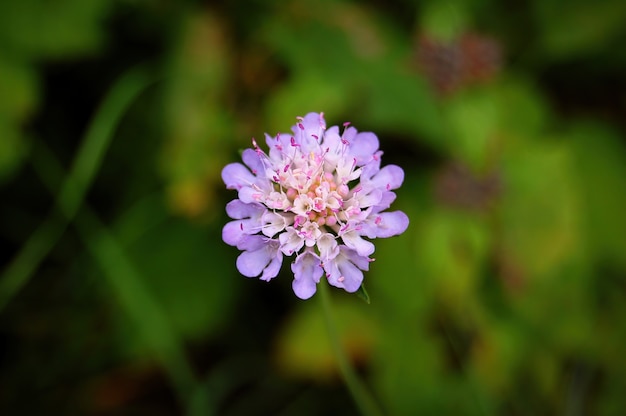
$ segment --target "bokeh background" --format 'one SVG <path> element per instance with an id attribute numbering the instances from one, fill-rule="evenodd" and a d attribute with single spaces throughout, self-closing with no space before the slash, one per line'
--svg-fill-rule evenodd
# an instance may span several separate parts
<path id="1" fill-rule="evenodd" d="M 236 160 L 253 136 L 287 131 L 299 115 L 323 110 L 330 126 L 349 121 L 360 130 L 376 132 L 384 151 L 383 162 L 402 165 L 407 175 L 394 206 L 407 212 L 412 224 L 403 236 L 377 242 L 376 260 L 365 280 L 372 304 L 335 289 L 332 300 L 343 346 L 374 397 L 388 415 L 626 415 L 626 33 L 626 4 L 621 0 L 585 1 L 533 0 L 524 2 L 372 0 L 204 1 L 144 0 L 0 1 L 0 414 L 119 415 L 285 415 L 358 414 L 338 373 L 317 297 L 302 302 L 292 294 L 288 267 L 271 284 L 241 277 L 235 268 L 236 250 L 220 241 L 226 203 L 236 196 L 220 182 L 221 167 Z"/>

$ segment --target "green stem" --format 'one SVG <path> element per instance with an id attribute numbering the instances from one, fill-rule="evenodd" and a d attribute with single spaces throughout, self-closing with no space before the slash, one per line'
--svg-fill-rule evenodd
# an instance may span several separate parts
<path id="1" fill-rule="evenodd" d="M 350 363 L 346 354 L 341 345 L 332 309 L 329 290 L 326 282 L 322 281 L 318 286 L 325 321 L 327 328 L 332 349 L 335 355 L 340 371 L 348 389 L 361 413 L 366 416 L 379 416 L 383 414 L 361 380 L 359 379 Z"/>

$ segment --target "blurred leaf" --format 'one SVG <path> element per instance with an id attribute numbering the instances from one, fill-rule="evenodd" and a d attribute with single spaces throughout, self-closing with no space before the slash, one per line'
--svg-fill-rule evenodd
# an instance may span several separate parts
<path id="1" fill-rule="evenodd" d="M 227 249 L 219 237 L 219 230 L 212 229 L 208 237 L 206 231 L 193 227 L 182 220 L 168 219 L 165 207 L 159 204 L 150 205 L 144 204 L 132 217 L 119 223 L 118 232 L 133 239 L 124 243 L 128 245 L 132 258 L 142 276 L 146 276 L 145 284 L 159 301 L 181 338 L 188 340 L 196 340 L 203 339 L 228 319 L 236 294 L 236 285 L 240 280 L 232 276 L 231 268 L 221 261 L 227 253 Z M 133 219 L 138 216 L 151 217 L 158 221 L 145 223 L 147 227 L 140 234 L 130 229 L 135 227 Z"/>
<path id="2" fill-rule="evenodd" d="M 624 23 L 626 16 L 626 8 L 621 0 L 605 0 L 592 3 L 582 0 L 571 1 L 566 4 L 558 0 L 532 2 L 536 14 L 540 33 L 539 37 L 549 58 L 560 58 L 589 53 L 617 39 L 624 34 Z"/>
<path id="3" fill-rule="evenodd" d="M 498 123 L 498 134 L 502 136 L 502 145 L 508 148 L 525 147 L 527 140 L 537 140 L 543 138 L 544 130 L 550 122 L 551 113 L 546 98 L 542 96 L 538 88 L 530 81 L 519 76 L 505 77 L 491 88 L 499 118 Z"/>
<path id="4" fill-rule="evenodd" d="M 414 257 L 420 268 L 421 273 L 434 281 L 440 296 L 448 308 L 462 311 L 471 304 L 479 281 L 479 272 L 486 261 L 490 245 L 490 236 L 486 227 L 478 218 L 462 213 L 449 212 L 444 210 L 435 210 L 424 214 L 415 221 L 417 240 Z"/>
<path id="5" fill-rule="evenodd" d="M 626 214 L 626 193 L 622 192 L 626 175 L 626 149 L 618 136 L 617 132 L 601 124 L 588 122 L 572 124 L 569 136 L 572 141 L 575 160 L 577 182 L 581 185 L 583 194 L 582 203 L 586 211 L 585 234 L 585 240 L 587 248 L 598 261 L 608 260 L 612 265 L 620 267 L 622 271 L 626 270 Z"/>
<path id="6" fill-rule="evenodd" d="M 349 121 L 359 119 L 382 128 L 388 128 L 395 132 L 423 136 L 433 144 L 442 135 L 441 120 L 437 107 L 425 83 L 409 66 L 413 47 L 391 22 L 387 22 L 378 15 L 365 13 L 361 8 L 342 2 L 331 2 L 323 8 L 315 2 L 310 2 L 310 7 L 304 8 L 298 2 L 286 7 L 263 27 L 263 38 L 270 48 L 275 49 L 290 69 L 289 79 L 268 100 L 270 126 L 284 132 L 285 121 L 310 111 L 324 111 L 330 118 L 351 115 Z"/>
<path id="7" fill-rule="evenodd" d="M 446 370 L 445 359 L 442 346 L 414 320 L 394 319 L 386 317 L 377 345 L 375 360 L 375 375 L 374 380 L 389 413 L 394 415 L 427 414 L 480 415 L 491 414 L 480 387 L 474 383 L 466 373 L 458 374 L 451 374 Z"/>
<path id="8" fill-rule="evenodd" d="M 487 91 L 481 89 L 477 89 L 455 96 L 446 109 L 447 120 L 451 131 L 448 140 L 450 152 L 455 156 L 468 164 L 475 169 L 484 168 L 489 156 L 493 151 L 495 142 L 498 138 L 499 116 L 500 107 L 498 106 L 494 96 Z"/>
<path id="9" fill-rule="evenodd" d="M 360 298 L 368 304 L 370 304 L 370 297 L 366 289 L 365 288 L 364 284 L 361 284 L 361 285 L 357 291 L 356 293 L 359 298 Z"/>
<path id="10" fill-rule="evenodd" d="M 370 264 L 370 270 L 366 273 L 365 281 L 374 299 L 372 306 L 382 316 L 407 317 L 425 313 L 431 305 L 433 292 L 438 277 L 424 273 L 422 264 L 416 256 L 418 241 L 421 237 L 422 224 L 428 202 L 426 180 L 422 177 L 413 176 L 406 178 L 405 183 L 402 188 L 398 190 L 398 197 L 393 206 L 393 210 L 402 210 L 409 218 L 410 224 L 405 233 L 397 237 L 375 240 L 376 250 L 375 255 L 376 261 Z"/>
<path id="11" fill-rule="evenodd" d="M 216 18 L 209 13 L 188 15 L 171 63 L 173 76 L 166 88 L 167 141 L 164 147 L 162 162 L 164 173 L 169 184 L 168 191 L 171 204 L 175 211 L 193 217 L 213 213 L 214 196 L 215 188 L 220 180 L 221 169 L 226 163 L 227 157 L 225 144 L 232 140 L 233 130 L 233 121 L 223 102 L 232 69 L 228 42 L 225 31 Z"/>
<path id="12" fill-rule="evenodd" d="M 25 153 L 26 143 L 24 143 L 24 138 L 16 125 L 3 118 L 3 114 L 0 113 L 0 184 L 2 184 L 15 170 L 20 164 Z"/>
<path id="13" fill-rule="evenodd" d="M 0 183 L 8 177 L 20 164 L 28 146 L 25 135 L 22 130 L 22 126 L 34 110 L 38 100 L 38 84 L 34 69 L 23 63 L 9 58 L 0 54 L 0 167 Z"/>
<path id="14" fill-rule="evenodd" d="M 579 191 L 572 175 L 573 169 L 572 151 L 562 142 L 553 142 L 541 145 L 528 143 L 527 147 L 506 155 L 503 164 L 504 184 L 500 214 L 500 233 L 502 254 L 513 261 L 523 272 L 526 279 L 548 278 L 569 261 L 581 254 L 581 211 Z"/>
<path id="15" fill-rule="evenodd" d="M 52 2 L 36 0 L 0 1 L 0 49 L 5 49 L 28 58 L 53 58 L 79 54 L 92 51 L 102 44 L 103 39 L 102 22 L 112 3 L 105 0 L 86 1 L 78 0 L 59 0 Z"/>
<path id="16" fill-rule="evenodd" d="M 444 1 L 431 1 L 422 3 L 422 7 L 420 19 L 420 26 L 421 30 L 439 40 L 444 41 L 452 39 L 462 32 L 468 24 L 469 17 L 468 14 L 468 1 L 446 0 Z"/>
<path id="17" fill-rule="evenodd" d="M 339 369 L 330 343 L 327 329 L 319 302 L 308 302 L 300 304 L 298 308 L 288 320 L 281 330 L 277 339 L 275 359 L 278 366 L 284 373 L 294 376 L 321 381 L 328 381 L 339 376 Z M 358 363 L 368 359 L 375 341 L 378 337 L 379 331 L 373 320 L 368 315 L 368 311 L 361 301 L 349 295 L 342 294 L 333 297 L 333 311 L 341 344 L 349 360 Z"/>
<path id="18" fill-rule="evenodd" d="M 33 112 L 37 103 L 39 90 L 38 85 L 38 81 L 34 67 L 16 59 L 12 59 L 8 56 L 0 54 L 0 92 L 0 115 L 17 122 L 22 121 Z"/>
<path id="19" fill-rule="evenodd" d="M 409 135 L 427 143 L 436 148 L 441 148 L 443 139 L 445 135 L 445 120 L 439 107 L 425 82 L 416 74 L 411 73 L 400 65 L 381 65 L 371 71 L 371 78 L 363 81 L 356 95 L 362 97 L 358 106 L 358 111 L 363 111 L 363 118 L 380 129 Z"/>
<path id="20" fill-rule="evenodd" d="M 485 323 L 481 329 L 481 333 L 477 341 L 472 348 L 472 367 L 476 370 L 477 379 L 495 397 L 505 398 L 514 391 L 516 378 L 522 368 L 528 349 L 528 341 L 524 334 L 514 322 L 504 320 L 497 317 L 490 317 L 489 321 Z"/>
<path id="21" fill-rule="evenodd" d="M 346 100 L 349 95 L 346 86 L 340 83 L 335 83 L 316 74 L 304 74 L 299 77 L 278 87 L 273 93 L 267 105 L 268 133 L 274 135 L 278 132 L 288 132 L 291 125 L 295 123 L 295 116 L 302 116 L 311 111 L 323 112 L 331 116 L 345 112 L 347 105 Z"/>

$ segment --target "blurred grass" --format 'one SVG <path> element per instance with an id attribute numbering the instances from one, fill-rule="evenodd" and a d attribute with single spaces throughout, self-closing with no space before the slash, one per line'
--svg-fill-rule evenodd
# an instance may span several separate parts
<path id="1" fill-rule="evenodd" d="M 117 239 L 88 206 L 82 206 L 85 193 L 102 159 L 121 117 L 136 96 L 154 81 L 154 76 L 149 76 L 145 69 L 135 69 L 121 78 L 104 101 L 87 134 L 72 170 L 65 178 L 56 202 L 65 220 L 54 228 L 58 229 L 74 222 L 83 242 L 102 270 L 125 312 L 151 348 L 157 360 L 161 362 L 169 376 L 181 403 L 192 410 L 191 414 L 211 414 L 206 402 L 197 396 L 197 382 L 185 354 L 182 340 L 173 329 L 168 317 L 146 286 Z M 33 166 L 37 169 L 40 178 L 53 196 L 56 192 L 59 180 L 65 176 L 58 162 L 43 143 L 38 143 L 37 157 L 33 159 Z M 41 239 L 36 247 L 52 247 L 59 236 L 54 235 L 47 241 Z M 48 253 L 41 251 L 35 259 L 40 260 Z M 32 261 L 34 256 L 27 257 L 23 255 L 18 260 L 26 258 Z M 82 212 L 77 216 L 79 208 Z"/>
<path id="2" fill-rule="evenodd" d="M 96 174 L 112 138 L 119 121 L 135 98 L 150 84 L 154 82 L 154 76 L 147 74 L 144 69 L 135 69 L 120 79 L 105 99 L 89 127 L 85 135 L 70 172 L 56 195 L 55 205 L 48 217 L 27 241 L 4 272 L 0 281 L 0 312 L 34 273 L 41 262 L 55 245 L 80 208 L 86 193 Z M 61 211 L 64 217 L 58 216 Z"/>

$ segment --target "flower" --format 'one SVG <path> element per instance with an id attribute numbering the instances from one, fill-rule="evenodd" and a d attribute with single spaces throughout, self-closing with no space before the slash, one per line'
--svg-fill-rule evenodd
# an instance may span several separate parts
<path id="1" fill-rule="evenodd" d="M 391 237 L 403 233 L 409 225 L 408 217 L 401 211 L 386 212 L 396 197 L 393 191 L 401 186 L 404 178 L 404 170 L 394 165 L 381 166 L 381 155 L 378 138 L 371 132 L 359 132 L 348 123 L 344 123 L 343 133 L 338 126 L 326 127 L 323 113 L 309 113 L 292 127 L 293 134 L 278 134 L 274 137 L 266 135 L 267 153 L 259 147 L 256 140 L 252 139 L 253 148 L 244 150 L 242 154 L 243 163 L 231 163 L 223 168 L 222 177 L 227 188 L 238 191 L 238 198 L 227 204 L 226 211 L 232 220 L 224 226 L 222 234 L 224 242 L 241 250 L 236 265 L 242 275 L 268 281 L 278 275 L 284 256 L 296 256 L 290 267 L 295 277 L 291 287 L 300 299 L 309 299 L 316 291 L 316 286 L 324 274 L 330 284 L 352 293 L 360 289 L 363 279 L 363 272 L 368 270 L 375 248 L 370 239 Z"/>

